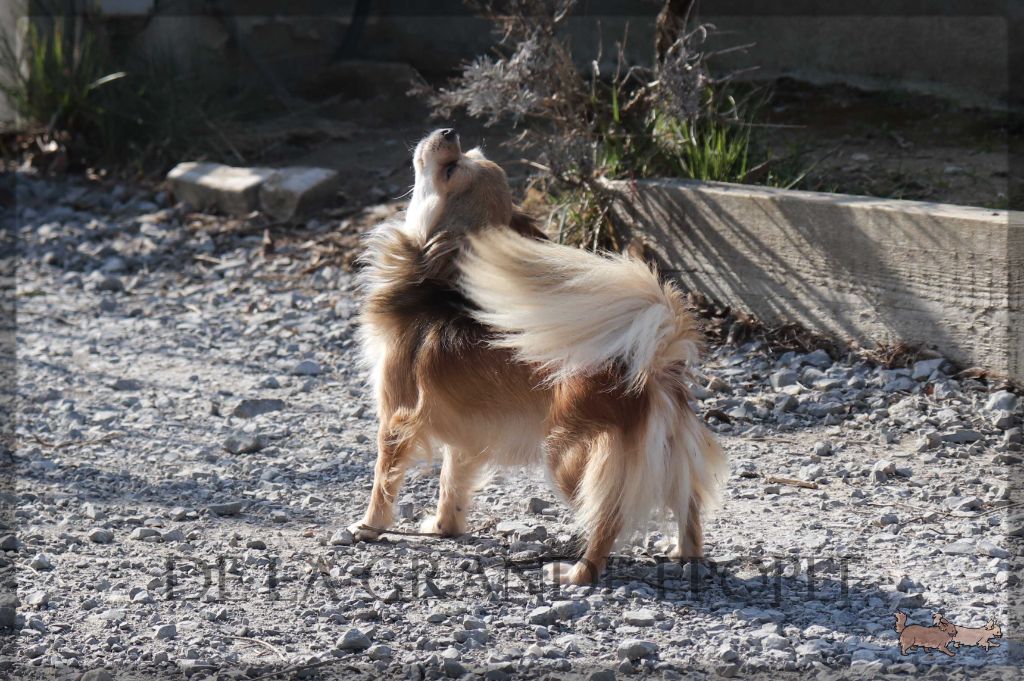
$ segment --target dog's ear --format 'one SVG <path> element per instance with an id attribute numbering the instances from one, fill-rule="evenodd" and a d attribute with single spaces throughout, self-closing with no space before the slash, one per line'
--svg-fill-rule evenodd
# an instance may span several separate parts
<path id="1" fill-rule="evenodd" d="M 510 228 L 522 236 L 539 240 L 548 240 L 547 236 L 540 228 L 536 220 L 530 215 L 517 206 L 513 206 L 512 215 L 509 225 Z"/>
<path id="2" fill-rule="evenodd" d="M 479 146 L 471 149 L 464 154 L 467 158 L 478 161 L 483 160 L 487 160 L 481 148 Z"/>

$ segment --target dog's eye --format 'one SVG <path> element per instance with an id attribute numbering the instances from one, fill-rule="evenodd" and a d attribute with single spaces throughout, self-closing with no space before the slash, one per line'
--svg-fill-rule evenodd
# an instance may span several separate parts
<path id="1" fill-rule="evenodd" d="M 452 162 L 446 166 L 445 171 L 446 175 L 446 179 L 450 179 L 457 166 L 457 162 Z"/>

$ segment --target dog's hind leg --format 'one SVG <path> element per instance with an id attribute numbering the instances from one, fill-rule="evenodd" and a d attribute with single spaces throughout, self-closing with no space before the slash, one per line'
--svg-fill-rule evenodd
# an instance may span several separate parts
<path id="1" fill-rule="evenodd" d="M 628 462 L 622 451 L 612 451 L 621 448 L 622 438 L 603 434 L 595 438 L 590 448 L 578 489 L 578 509 L 588 534 L 586 546 L 582 557 L 573 565 L 565 563 L 553 563 L 545 566 L 545 579 L 559 583 L 588 584 L 595 582 L 606 564 L 608 556 L 624 524 L 621 508 L 623 485 L 626 474 L 622 469 Z"/>
<path id="2" fill-rule="evenodd" d="M 354 524 L 348 528 L 355 539 L 372 541 L 379 538 L 380 532 L 392 525 L 394 503 L 416 445 L 415 418 L 405 409 L 398 411 L 389 418 L 382 420 L 378 435 L 378 452 L 370 500 L 362 522 Z"/>
<path id="3" fill-rule="evenodd" d="M 426 518 L 421 527 L 421 531 L 440 534 L 444 536 L 455 536 L 463 534 L 466 530 L 466 514 L 485 458 L 482 454 L 468 455 L 451 447 L 445 447 L 440 478 L 438 507 L 436 515 Z"/>
<path id="4" fill-rule="evenodd" d="M 674 549 L 669 553 L 669 557 L 676 560 L 695 560 L 703 557 L 703 532 L 701 518 L 701 505 L 698 497 L 692 497 L 685 507 L 687 511 L 682 512 L 678 508 L 673 508 L 673 512 L 676 517 L 678 526 L 678 541 Z"/>

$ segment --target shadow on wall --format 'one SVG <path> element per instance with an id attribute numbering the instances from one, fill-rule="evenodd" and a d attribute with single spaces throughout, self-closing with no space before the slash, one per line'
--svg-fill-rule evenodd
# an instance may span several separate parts
<path id="1" fill-rule="evenodd" d="M 1011 322 L 1020 309 L 1020 277 L 1013 273 L 1024 264 L 1020 236 L 1014 247 L 1006 213 L 919 203 L 722 185 L 654 180 L 640 183 L 623 197 L 619 210 L 644 234 L 663 271 L 677 275 L 683 286 L 703 292 L 718 302 L 739 308 L 772 325 L 796 321 L 820 333 L 861 344 L 898 341 L 925 345 L 962 364 L 984 366 L 1000 373 L 1020 376 L 1018 328 Z"/>

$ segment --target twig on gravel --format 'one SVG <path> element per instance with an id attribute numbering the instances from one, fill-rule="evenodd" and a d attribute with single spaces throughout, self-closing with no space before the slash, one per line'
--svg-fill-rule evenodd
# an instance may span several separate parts
<path id="1" fill-rule="evenodd" d="M 922 508 L 908 504 L 894 501 L 887 503 L 881 503 L 869 502 L 864 505 L 885 508 L 893 506 L 897 506 L 913 510 L 926 516 L 932 513 L 936 513 L 951 517 L 955 517 L 951 512 L 936 508 Z"/>
<path id="2" fill-rule="evenodd" d="M 256 644 L 263 646 L 278 655 L 283 661 L 287 663 L 288 659 L 282 650 L 265 641 L 258 639 L 249 637 L 234 635 L 226 635 L 230 638 Z"/>
<path id="3" fill-rule="evenodd" d="M 769 483 L 776 483 L 796 487 L 808 489 L 818 489 L 819 487 L 817 483 L 795 479 L 780 477 L 772 475 L 774 476 L 768 476 L 767 481 Z"/>
<path id="4" fill-rule="evenodd" d="M 78 445 L 88 445 L 106 442 L 125 434 L 121 432 L 114 432 L 103 436 L 89 440 L 73 440 L 57 443 L 53 443 L 45 440 L 36 434 L 32 434 L 33 440 L 42 446 L 53 449 L 58 450 Z"/>

